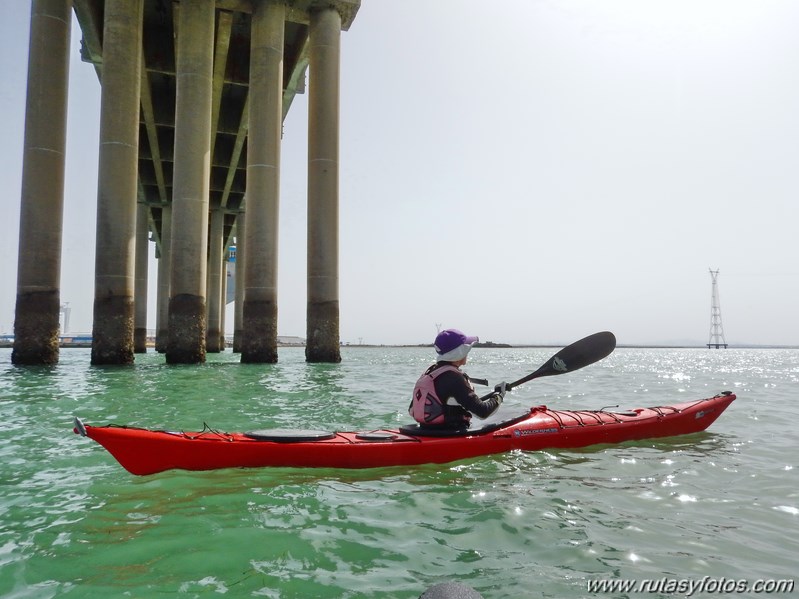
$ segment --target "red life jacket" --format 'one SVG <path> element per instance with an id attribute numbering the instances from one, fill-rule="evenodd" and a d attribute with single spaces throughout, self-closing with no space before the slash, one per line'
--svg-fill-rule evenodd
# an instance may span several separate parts
<path id="1" fill-rule="evenodd" d="M 443 424 L 447 422 L 446 414 L 447 414 L 446 400 L 442 400 L 437 394 L 435 387 L 435 379 L 444 372 L 453 371 L 463 374 L 457 367 L 450 365 L 443 365 L 428 369 L 418 380 L 415 386 L 408 412 L 419 424 Z M 464 417 L 464 424 L 469 425 L 469 419 Z"/>

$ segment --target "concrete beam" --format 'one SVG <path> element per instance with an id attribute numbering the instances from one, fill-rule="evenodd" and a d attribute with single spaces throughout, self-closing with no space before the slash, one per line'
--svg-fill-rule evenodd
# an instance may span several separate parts
<path id="1" fill-rule="evenodd" d="M 142 116 L 147 134 L 147 139 L 154 170 L 159 197 L 161 203 L 165 203 L 169 200 L 167 192 L 157 126 L 155 118 L 153 100 L 149 78 L 144 60 L 144 56 L 142 54 L 141 82 L 140 93 Z"/>
<path id="2" fill-rule="evenodd" d="M 306 24 L 310 22 L 312 13 L 321 10 L 332 8 L 340 14 L 342 30 L 348 30 L 354 19 L 360 7 L 361 0 L 291 0 L 287 3 L 286 14 L 286 20 L 292 22 Z M 217 8 L 238 12 L 251 13 L 259 0 L 217 0 Z"/>

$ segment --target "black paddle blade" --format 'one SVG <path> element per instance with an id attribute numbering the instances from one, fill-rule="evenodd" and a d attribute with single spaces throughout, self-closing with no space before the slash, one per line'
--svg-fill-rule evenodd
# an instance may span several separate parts
<path id="1" fill-rule="evenodd" d="M 613 333 L 606 331 L 593 334 L 571 344 L 558 352 L 534 372 L 514 382 L 507 385 L 508 390 L 536 378 L 561 374 L 574 371 L 589 365 L 602 359 L 609 355 L 616 348 L 616 339 Z"/>

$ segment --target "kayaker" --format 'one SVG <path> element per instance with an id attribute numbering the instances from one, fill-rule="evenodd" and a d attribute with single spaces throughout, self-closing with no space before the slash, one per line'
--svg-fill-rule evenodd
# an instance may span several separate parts
<path id="1" fill-rule="evenodd" d="M 483 400 L 476 394 L 467 374 L 461 371 L 461 367 L 466 364 L 468 354 L 475 343 L 479 341 L 478 336 L 468 336 L 456 329 L 446 329 L 437 335 L 434 344 L 437 355 L 437 362 L 425 370 L 415 385 L 408 413 L 423 427 L 461 429 L 469 426 L 473 414 L 483 420 L 496 411 L 504 399 L 506 383 L 501 383 L 487 399 Z"/>

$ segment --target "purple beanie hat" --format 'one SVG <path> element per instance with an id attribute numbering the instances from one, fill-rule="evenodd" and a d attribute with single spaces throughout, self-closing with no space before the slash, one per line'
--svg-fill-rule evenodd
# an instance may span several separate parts
<path id="1" fill-rule="evenodd" d="M 472 345 L 480 340 L 477 336 L 468 336 L 459 330 L 455 329 L 446 329 L 438 334 L 434 343 L 437 355 L 439 361 L 457 361 L 466 357 L 471 349 Z"/>

